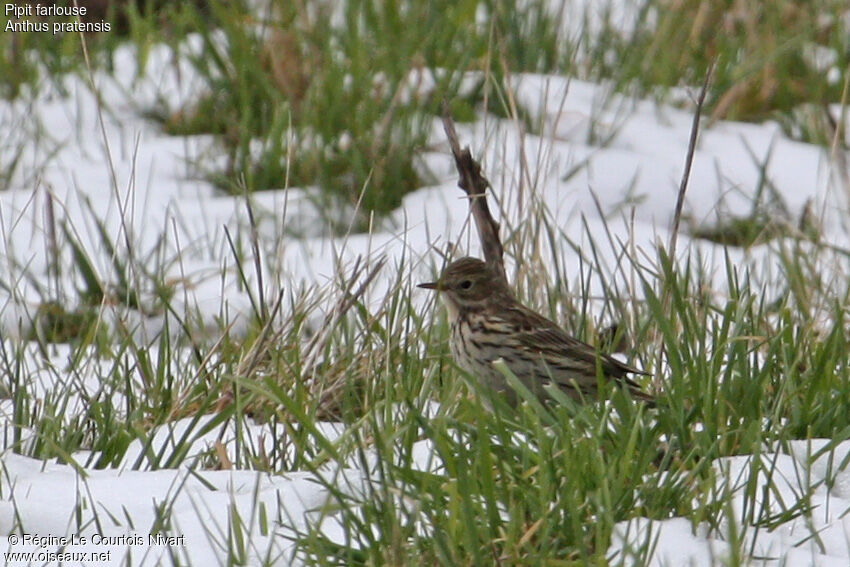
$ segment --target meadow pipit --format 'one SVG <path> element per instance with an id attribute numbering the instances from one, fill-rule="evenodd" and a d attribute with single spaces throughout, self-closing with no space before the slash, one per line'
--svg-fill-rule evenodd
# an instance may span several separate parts
<path id="1" fill-rule="evenodd" d="M 541 399 L 546 397 L 543 386 L 554 381 L 567 395 L 578 401 L 597 398 L 599 375 L 616 381 L 638 399 L 652 403 L 653 397 L 641 391 L 640 386 L 625 376 L 630 373 L 646 374 L 570 336 L 553 322 L 521 304 L 503 280 L 484 261 L 467 257 L 450 263 L 436 282 L 424 283 L 417 286 L 438 291 L 446 305 L 451 326 L 450 348 L 455 361 L 465 370 L 496 391 L 504 392 L 511 406 L 516 402 L 515 392 L 509 388 L 504 375 L 492 362 L 502 359 L 506 367 L 533 393 Z"/>

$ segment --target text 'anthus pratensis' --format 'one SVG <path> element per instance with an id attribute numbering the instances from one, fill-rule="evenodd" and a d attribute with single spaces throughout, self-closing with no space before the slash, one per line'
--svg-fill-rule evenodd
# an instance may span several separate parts
<path id="1" fill-rule="evenodd" d="M 640 390 L 640 386 L 628 378 L 626 374 L 647 374 L 601 352 L 595 348 L 570 336 L 553 322 L 521 304 L 503 280 L 483 261 L 468 256 L 453 262 L 446 267 L 436 282 L 424 283 L 417 286 L 438 291 L 446 305 L 451 326 L 450 348 L 455 361 L 465 370 L 494 390 L 504 392 L 512 406 L 517 400 L 501 371 L 492 362 L 502 359 L 506 367 L 533 393 L 541 399 L 545 398 L 544 386 L 553 381 L 569 396 L 577 401 L 597 399 L 598 391 L 597 368 L 605 378 L 616 381 L 636 398 L 651 403 L 654 398 Z"/>

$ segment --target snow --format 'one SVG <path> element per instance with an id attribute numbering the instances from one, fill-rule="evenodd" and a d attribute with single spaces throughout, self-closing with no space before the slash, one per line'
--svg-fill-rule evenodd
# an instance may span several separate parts
<path id="1" fill-rule="evenodd" d="M 137 79 L 133 49 L 117 49 L 117 78 L 95 75 L 107 106 L 101 110 L 83 80 L 67 77 L 68 98 L 41 96 L 29 107 L 13 101 L 0 103 L 0 125 L 43 126 L 51 141 L 28 146 L 9 190 L 0 194 L 0 251 L 14 290 L 0 290 L 0 332 L 4 338 L 21 337 L 50 284 L 49 236 L 58 221 L 70 225 L 86 250 L 102 250 L 97 221 L 117 243 L 126 235 L 138 256 L 149 254 L 164 237 L 171 278 L 181 283 L 176 304 L 212 322 L 226 304 L 237 333 L 251 307 L 231 264 L 222 279 L 222 258 L 230 258 L 223 227 L 244 240 L 248 224 L 244 199 L 218 195 L 209 184 L 190 178 L 187 164 L 209 152 L 213 140 L 205 136 L 169 138 L 140 116 L 138 110 L 167 101 L 172 110 L 198 94 L 199 84 L 185 61 L 176 74 L 170 62 L 179 57 L 160 45 L 152 49 L 143 79 Z M 73 463 L 41 462 L 6 450 L 2 455 L 0 530 L 0 552 L 58 548 L 13 540 L 17 533 L 87 538 L 87 543 L 69 543 L 63 551 L 111 551 L 108 564 L 156 564 L 173 556 L 196 565 L 222 563 L 238 516 L 247 541 L 246 562 L 292 560 L 293 543 L 286 536 L 317 521 L 326 535 L 341 542 L 344 535 L 332 516 L 321 512 L 332 496 L 312 472 L 266 475 L 248 470 L 189 470 L 220 444 L 230 459 L 236 459 L 233 423 L 216 424 L 214 415 L 182 419 L 151 431 L 148 446 L 135 440 L 117 468 L 88 468 L 91 454 L 72 454 Z M 518 124 L 489 117 L 458 127 L 462 143 L 470 143 L 499 196 L 505 224 L 519 224 L 532 197 L 547 205 L 555 223 L 580 244 L 587 238 L 581 216 L 597 235 L 606 229 L 593 199 L 601 201 L 610 231 L 633 238 L 637 248 L 667 239 L 692 120 L 692 112 L 618 97 L 601 107 L 606 87 L 560 77 L 515 76 L 518 100 L 535 114 L 541 136 L 524 133 Z M 730 553 L 729 532 L 741 534 L 739 545 L 760 565 L 850 565 L 850 444 L 814 439 L 771 448 L 760 455 L 723 458 L 714 462 L 718 491 L 731 494 L 731 514 L 716 529 L 679 518 L 659 520 L 636 518 L 617 524 L 609 552 L 613 565 L 715 565 Z M 401 207 L 373 234 L 330 238 L 307 188 L 264 192 L 251 197 L 262 241 L 287 243 L 264 248 L 265 280 L 295 286 L 323 285 L 334 278 L 337 265 L 349 265 L 359 254 L 369 258 L 410 256 L 419 275 L 429 274 L 438 262 L 430 249 L 456 241 L 471 254 L 479 253 L 439 123 L 434 122 L 433 151 L 420 156 L 441 182 L 406 196 Z M 697 223 L 711 223 L 720 211 L 748 211 L 763 168 L 794 216 L 811 200 L 824 212 L 827 236 L 843 246 L 838 225 L 847 208 L 835 186 L 827 154 L 820 148 L 786 139 L 776 124 L 719 123 L 703 130 L 684 210 Z M 46 360 L 28 347 L 25 364 L 35 396 L 48 398 L 71 352 L 60 345 Z M 362 463 L 354 458 L 346 467 L 325 471 L 343 490 L 357 495 L 370 480 Z M 184 546 L 148 546 L 147 535 L 157 530 L 161 510 L 169 511 L 168 534 L 185 534 Z M 101 388 L 94 371 L 74 382 L 79 392 L 65 417 L 74 418 L 86 398 Z M 771 530 L 760 527 L 758 513 L 783 513 L 802 501 L 809 508 Z M 268 426 L 245 422 L 242 439 L 261 445 L 281 434 Z M 429 443 L 417 442 L 412 462 L 422 470 L 440 470 Z M 191 437 L 191 448 L 175 468 L 158 468 L 184 437 Z M 138 334 L 152 339 L 163 328 L 164 318 L 139 316 Z M 705 248 L 709 262 L 723 262 L 722 250 L 682 235 L 679 245 Z M 103 545 L 92 538 L 135 536 L 144 533 L 145 545 Z M 319 427 L 330 440 L 343 435 L 344 425 L 330 422 Z M 630 550 L 654 541 L 651 558 L 634 558 Z M 635 219 L 615 211 L 629 191 Z M 382 275 L 369 294 L 380 298 L 392 276 Z M 734 261 L 747 262 L 759 253 L 730 251 Z M 578 273 L 578 258 L 565 256 L 568 275 Z M 94 254 L 103 278 L 109 281 L 110 265 Z M 0 404 L 3 422 L 11 421 L 11 401 Z M 753 475 L 764 491 L 746 492 Z M 613 263 L 615 251 L 602 251 Z M 17 137 L 32 130 L 12 130 Z M 121 393 L 111 393 L 119 406 Z"/>
<path id="2" fill-rule="evenodd" d="M 833 566 L 846 565 L 850 556 L 850 518 L 846 517 L 850 502 L 845 496 L 850 472 L 845 470 L 850 446 L 846 441 L 833 448 L 827 439 L 790 442 L 790 455 L 771 451 L 758 456 L 740 456 L 718 459 L 712 464 L 717 476 L 717 490 L 722 494 L 731 493 L 731 514 L 723 518 L 718 529 L 713 531 L 707 521 L 694 526 L 683 518 L 655 521 L 639 518 L 617 524 L 609 552 L 627 565 L 645 565 L 654 566 L 678 565 L 711 566 L 731 555 L 728 533 L 738 532 L 740 539 L 739 548 L 746 551 L 756 565 Z M 770 516 L 796 510 L 789 519 L 770 529 L 758 525 Z M 655 551 L 648 563 L 645 557 L 630 556 L 629 550 L 637 550 L 646 541 L 654 542 Z M 811 514 L 806 514 L 800 506 L 811 506 Z M 730 527 L 730 515 L 738 525 Z M 754 487 L 754 495 L 747 494 Z"/>
<path id="3" fill-rule="evenodd" d="M 79 471 L 68 465 L 41 462 L 13 454 L 6 454 L 3 459 L 3 473 L 6 489 L 0 510 L 0 531 L 9 534 L 22 526 L 24 533 L 36 536 L 54 535 L 87 539 L 90 545 L 68 545 L 64 551 L 111 551 L 110 564 L 121 564 L 126 552 L 134 563 L 154 564 L 164 559 L 173 551 L 197 564 L 218 564 L 228 551 L 224 546 L 231 528 L 220 512 L 227 509 L 240 518 L 253 556 L 290 558 L 292 545 L 274 533 L 262 533 L 259 524 L 261 514 L 272 520 L 279 510 L 284 510 L 293 526 L 304 526 L 310 510 L 319 509 L 328 499 L 328 493 L 319 489 L 309 473 L 270 475 L 249 471 L 205 471 L 199 474 L 186 468 L 151 471 L 136 471 L 112 469 Z M 184 535 L 184 544 L 176 546 L 151 546 L 148 534 L 155 534 L 165 512 L 170 520 L 168 533 Z M 130 545 L 102 545 L 119 535 L 140 538 L 141 543 Z M 36 551 L 36 546 L 14 544 L 13 551 Z M 17 536 L 10 536 L 6 545 L 0 542 L 0 549 L 7 552 Z"/>

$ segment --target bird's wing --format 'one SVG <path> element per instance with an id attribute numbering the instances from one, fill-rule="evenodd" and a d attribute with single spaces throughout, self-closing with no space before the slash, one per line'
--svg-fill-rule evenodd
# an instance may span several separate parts
<path id="1" fill-rule="evenodd" d="M 648 374 L 601 352 L 596 348 L 569 335 L 553 322 L 520 304 L 505 310 L 505 314 L 518 329 L 517 340 L 522 347 L 530 351 L 539 351 L 545 358 L 569 360 L 578 360 L 592 369 L 599 363 L 604 374 L 618 378 L 622 378 L 631 386 L 638 386 L 623 376 L 628 373 L 648 375 Z"/>

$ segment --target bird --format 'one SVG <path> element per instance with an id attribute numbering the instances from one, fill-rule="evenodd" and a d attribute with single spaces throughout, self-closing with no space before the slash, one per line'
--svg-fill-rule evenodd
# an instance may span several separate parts
<path id="1" fill-rule="evenodd" d="M 422 288 L 437 291 L 446 307 L 450 324 L 450 349 L 455 362 L 464 370 L 494 391 L 502 393 L 511 406 L 516 406 L 518 399 L 503 373 L 494 363 L 499 360 L 540 400 L 551 399 L 543 387 L 553 382 L 574 401 L 583 402 L 598 398 L 599 372 L 605 378 L 616 382 L 634 398 L 654 406 L 654 397 L 644 392 L 627 374 L 649 375 L 647 373 L 622 362 L 571 336 L 555 323 L 520 303 L 506 282 L 491 265 L 473 257 L 464 257 L 447 265 L 436 281 L 418 284 Z"/>

